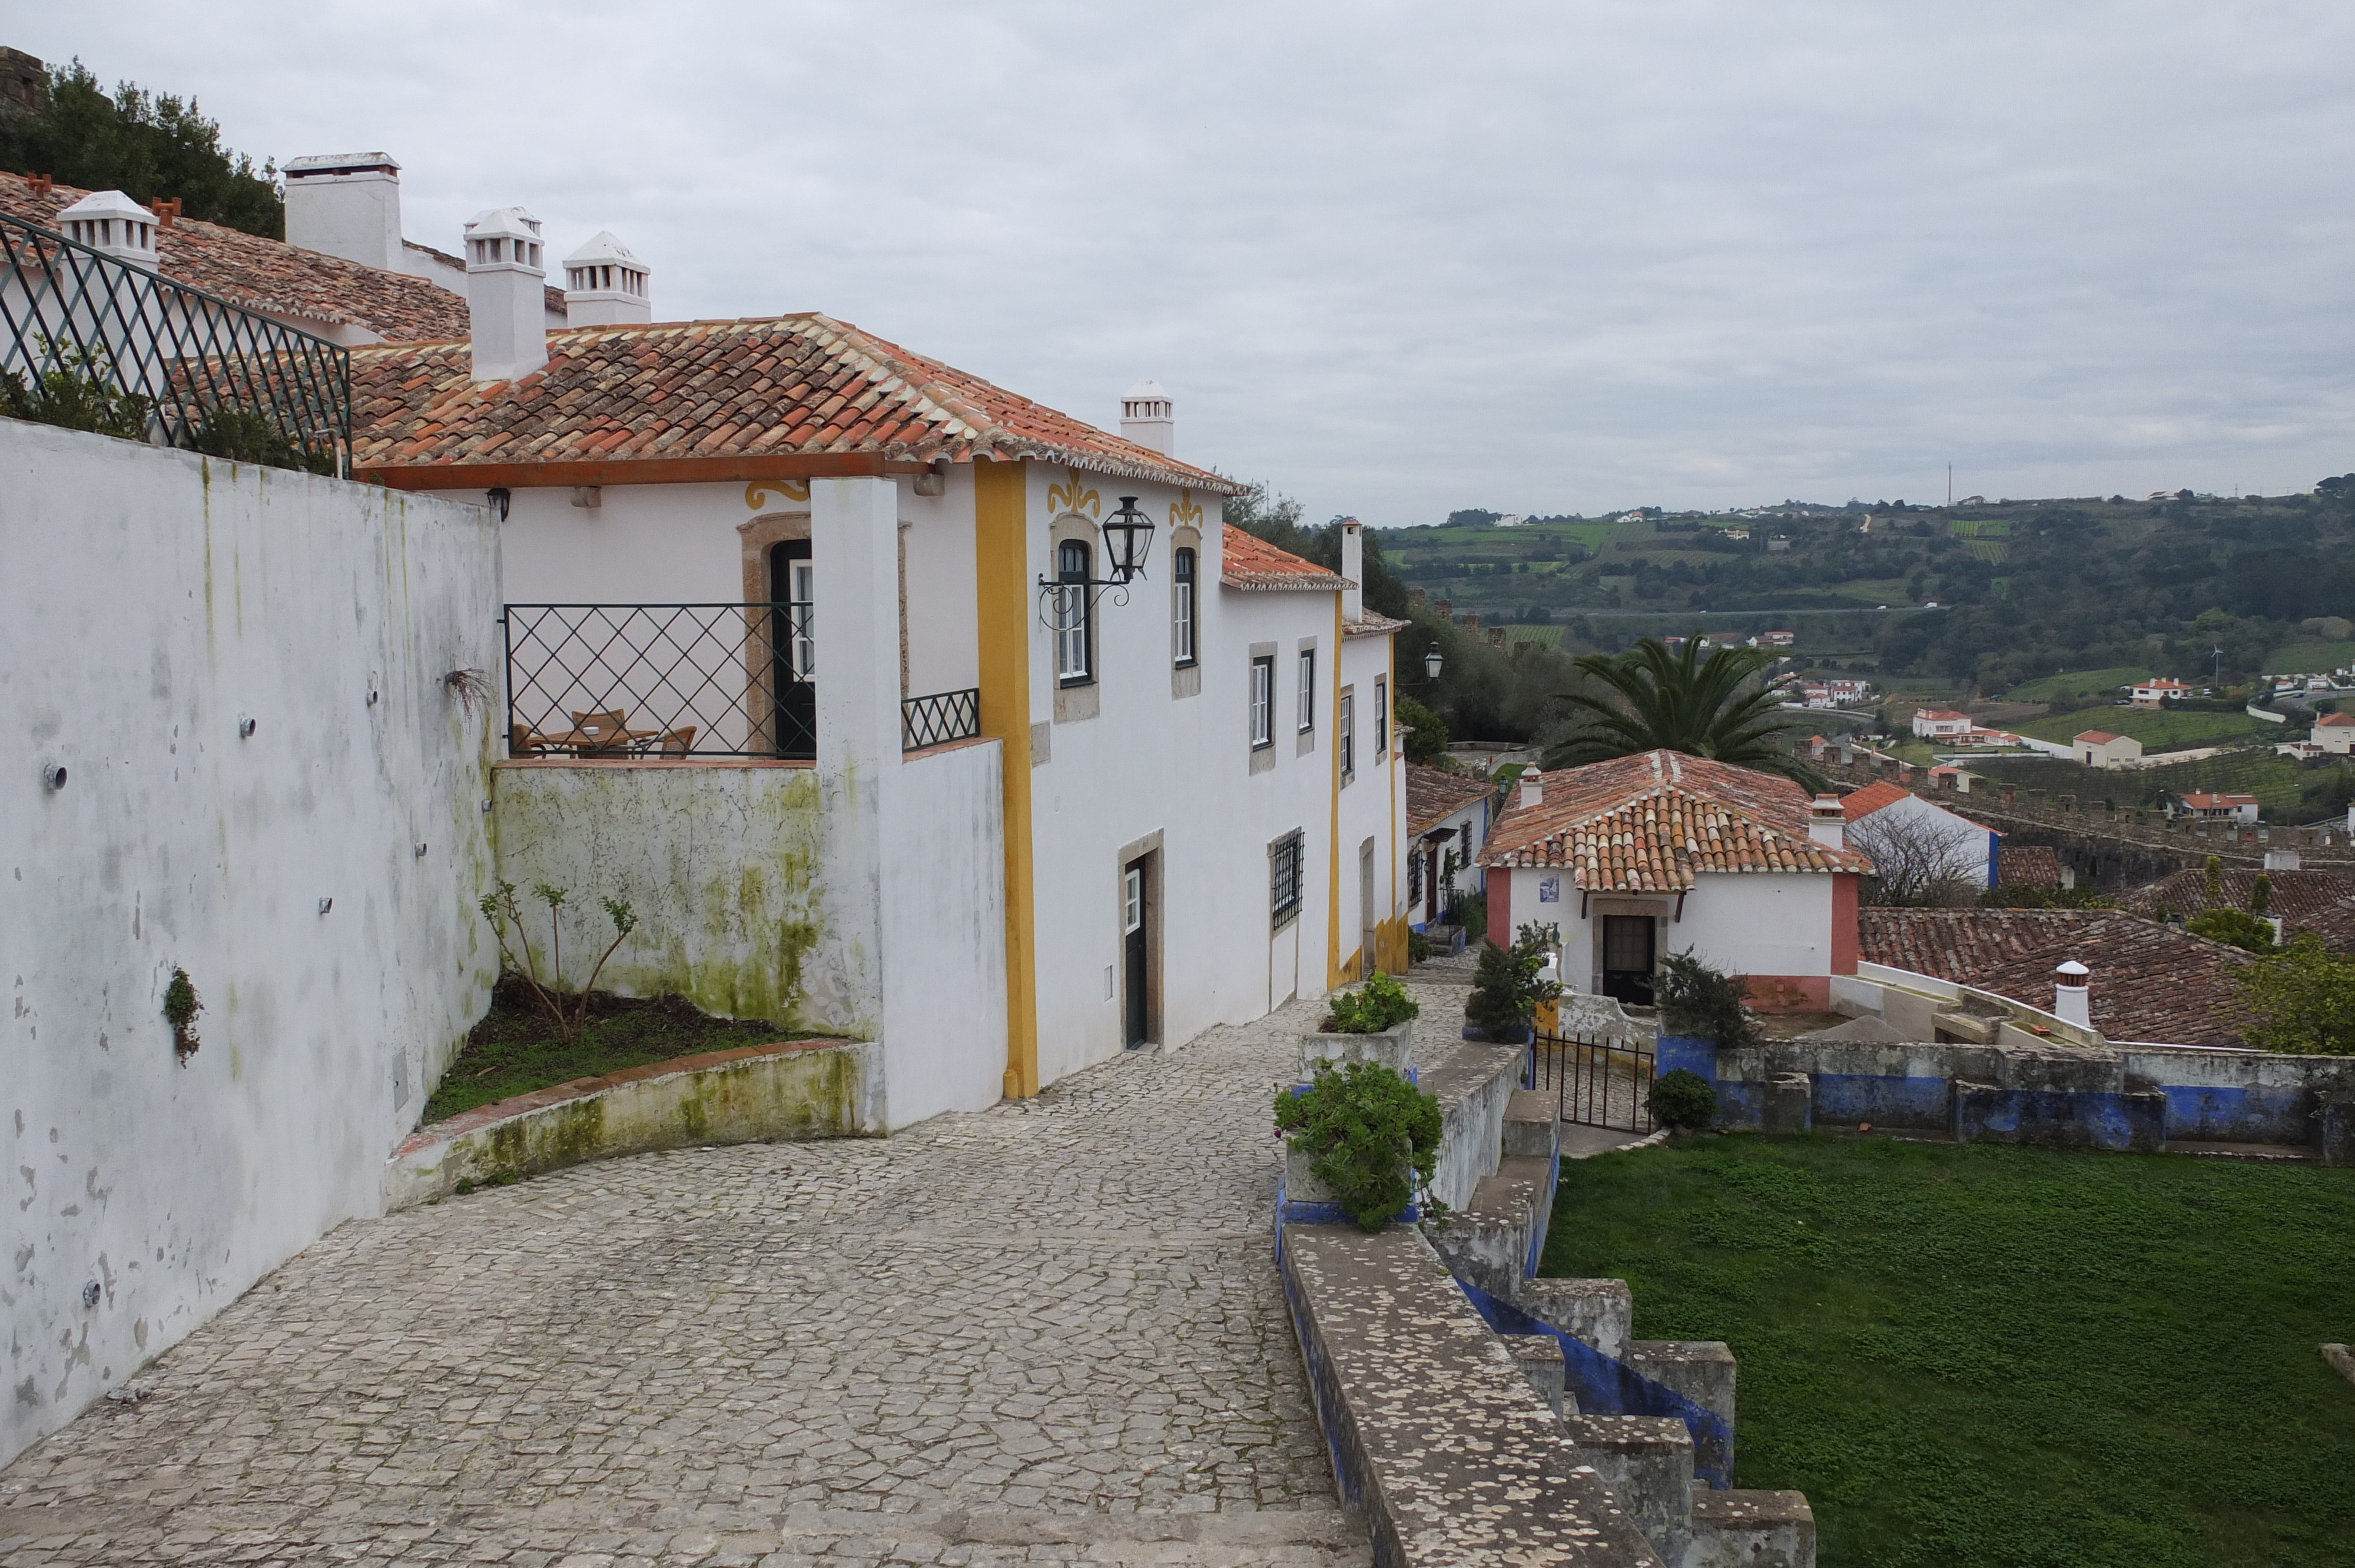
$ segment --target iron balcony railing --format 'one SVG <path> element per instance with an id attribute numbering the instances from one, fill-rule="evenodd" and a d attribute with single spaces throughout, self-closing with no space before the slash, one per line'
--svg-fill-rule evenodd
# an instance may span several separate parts
<path id="1" fill-rule="evenodd" d="M 954 741 L 976 737 L 981 734 L 978 688 L 903 699 L 902 705 L 903 749 L 911 751 Z"/>
<path id="2" fill-rule="evenodd" d="M 1525 1087 L 1556 1094 L 1559 1118 L 1562 1122 L 1646 1134 L 1655 1129 L 1648 1096 L 1657 1069 L 1657 1052 L 1641 1048 L 1635 1041 L 1537 1033 L 1530 1042 L 1525 1076 Z"/>
<path id="3" fill-rule="evenodd" d="M 255 420 L 317 471 L 342 473 L 352 439 L 349 355 L 344 348 L 16 217 L 0 213 L 0 370 L 16 387 L 0 388 L 0 407 L 71 398 L 90 385 L 114 399 L 137 398 L 150 439 L 182 448 L 250 453 Z"/>
<path id="4" fill-rule="evenodd" d="M 762 757 L 810 759 L 816 756 L 813 607 L 806 600 L 783 602 L 635 605 L 508 604 L 505 610 L 510 755 Z"/>

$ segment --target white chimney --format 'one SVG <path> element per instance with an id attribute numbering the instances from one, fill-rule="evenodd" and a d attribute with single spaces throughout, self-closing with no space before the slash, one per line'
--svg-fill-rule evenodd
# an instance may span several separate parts
<path id="1" fill-rule="evenodd" d="M 1175 456 L 1173 403 L 1166 390 L 1152 379 L 1138 382 L 1124 396 L 1121 431 L 1123 438 L 1167 456 Z"/>
<path id="2" fill-rule="evenodd" d="M 1343 618 L 1345 622 L 1355 623 L 1364 620 L 1363 591 L 1363 526 L 1356 518 L 1344 518 L 1341 523 L 1341 551 L 1340 576 L 1350 585 L 1342 590 Z"/>
<path id="3" fill-rule="evenodd" d="M 539 222 L 522 207 L 508 207 L 483 211 L 465 227 L 464 242 L 473 356 L 472 377 L 476 383 L 517 379 L 547 365 L 545 278 Z"/>
<path id="4" fill-rule="evenodd" d="M 1537 767 L 1529 767 L 1518 776 L 1517 803 L 1520 808 L 1534 807 L 1543 802 L 1543 774 Z"/>
<path id="5" fill-rule="evenodd" d="M 68 238 L 123 261 L 152 270 L 158 265 L 156 215 L 117 189 L 91 194 L 58 214 L 57 226 Z"/>
<path id="6" fill-rule="evenodd" d="M 2062 1021 L 2090 1029 L 2088 968 L 2073 959 L 2062 962 L 2055 970 L 2055 999 L 2052 1012 Z"/>
<path id="7" fill-rule="evenodd" d="M 1845 815 L 1839 797 L 1828 791 L 1816 796 L 1810 809 L 1808 829 L 1810 840 L 1819 845 L 1837 850 L 1845 849 Z"/>
<path id="8" fill-rule="evenodd" d="M 283 171 L 286 241 L 291 245 L 388 270 L 405 271 L 402 245 L 399 164 L 382 151 L 300 157 L 290 161 Z"/>
<path id="9" fill-rule="evenodd" d="M 602 231 L 565 260 L 567 325 L 573 327 L 648 323 L 653 320 L 648 268 L 610 231 Z"/>
<path id="10" fill-rule="evenodd" d="M 2275 849 L 2268 848 L 2264 856 L 2264 868 L 2266 872 L 2299 870 L 2301 862 L 2300 852 L 2295 847 Z"/>

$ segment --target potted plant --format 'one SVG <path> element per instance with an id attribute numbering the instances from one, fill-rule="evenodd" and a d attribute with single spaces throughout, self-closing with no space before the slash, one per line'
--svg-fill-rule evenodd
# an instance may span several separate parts
<path id="1" fill-rule="evenodd" d="M 1285 1198 L 1287 1202 L 1332 1203 L 1362 1229 L 1370 1232 L 1408 1214 L 1418 1190 L 1433 1180 L 1444 1120 L 1436 1099 L 1387 1065 L 1357 1060 L 1339 1066 L 1320 1063 L 1306 1087 L 1277 1091 L 1273 1115 L 1278 1130 L 1289 1134 Z"/>
<path id="2" fill-rule="evenodd" d="M 1412 1021 L 1419 1013 L 1419 1004 L 1395 978 L 1379 972 L 1356 990 L 1335 991 L 1328 1000 L 1328 1012 L 1316 1033 L 1302 1038 L 1302 1077 L 1305 1081 L 1322 1063 L 1373 1062 L 1404 1074 L 1411 1063 Z"/>
<path id="3" fill-rule="evenodd" d="M 1516 941 L 1508 948 L 1489 944 L 1482 948 L 1465 1010 L 1467 1022 L 1463 1038 L 1505 1044 L 1526 1044 L 1532 1038 L 1534 1020 L 1540 1005 L 1562 994 L 1560 983 L 1541 977 L 1550 954 L 1545 931 L 1534 924 L 1521 925 Z"/>

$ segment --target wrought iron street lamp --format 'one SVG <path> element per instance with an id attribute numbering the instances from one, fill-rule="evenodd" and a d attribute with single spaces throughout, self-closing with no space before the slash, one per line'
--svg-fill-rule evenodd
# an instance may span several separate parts
<path id="1" fill-rule="evenodd" d="M 1102 524 L 1112 584 L 1124 585 L 1143 575 L 1145 564 L 1150 549 L 1155 525 L 1149 517 L 1136 508 L 1136 496 L 1121 496 L 1119 508 Z"/>

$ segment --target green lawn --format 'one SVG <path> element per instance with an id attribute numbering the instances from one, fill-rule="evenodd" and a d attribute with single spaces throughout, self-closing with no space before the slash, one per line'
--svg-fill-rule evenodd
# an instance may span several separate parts
<path id="1" fill-rule="evenodd" d="M 2272 671 L 2310 673 L 2318 673 L 2343 668 L 2355 663 L 2355 641 L 2330 642 L 2302 638 L 2282 645 L 2266 657 L 2265 668 Z"/>
<path id="2" fill-rule="evenodd" d="M 2004 694 L 2006 701 L 2049 702 L 2056 692 L 2063 689 L 2073 693 L 2118 695 L 2117 687 L 2149 677 L 2152 673 L 2147 667 L 2133 666 L 2066 673 L 2027 682 Z"/>
<path id="3" fill-rule="evenodd" d="M 2266 724 L 2240 712 L 2171 711 L 2109 706 L 2050 715 L 2011 726 L 2019 734 L 2067 744 L 2077 734 L 2093 728 L 2129 736 L 2142 742 L 2147 750 L 2208 746 L 2264 739 L 2269 743 L 2296 736 L 2302 739 L 2308 726 Z"/>
<path id="4" fill-rule="evenodd" d="M 2355 1564 L 2355 1391 L 2319 1359 L 2319 1342 L 2355 1340 L 2355 1171 L 1854 1139 L 1702 1137 L 1564 1165 L 1543 1273 L 1629 1280 L 1638 1338 L 1726 1340 L 1740 1358 L 1737 1485 L 1804 1489 L 1817 1516 L 1822 1568 L 2041 1568 Z"/>

